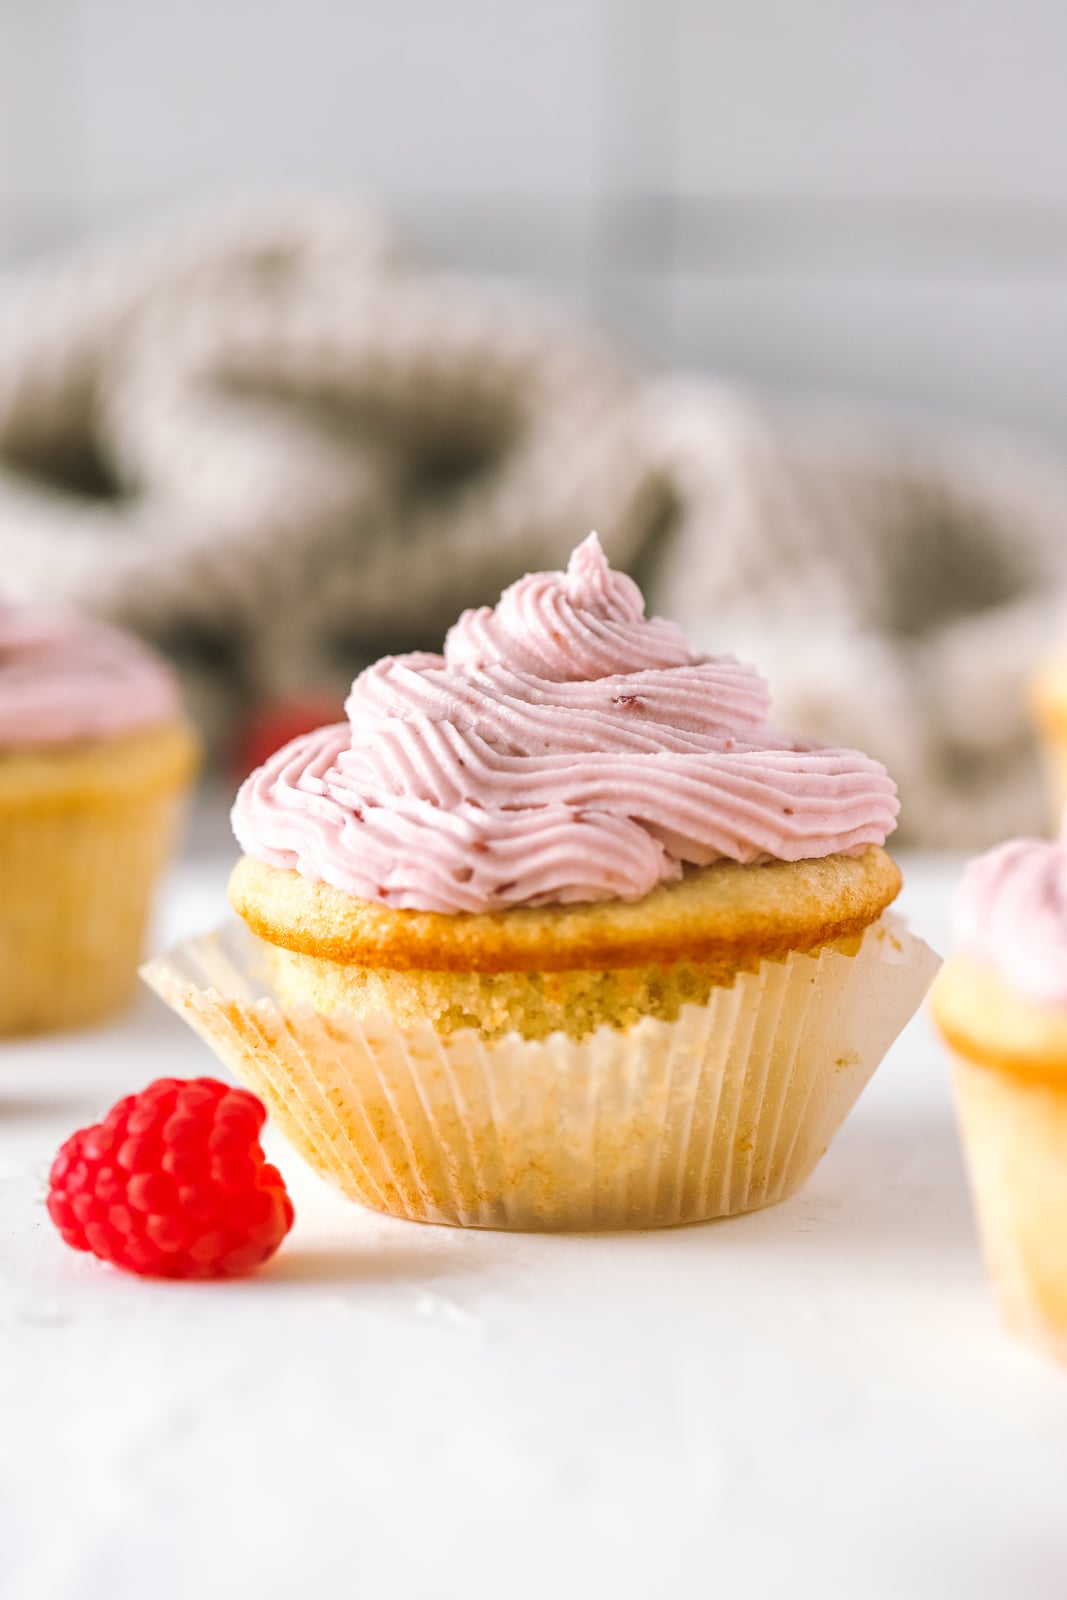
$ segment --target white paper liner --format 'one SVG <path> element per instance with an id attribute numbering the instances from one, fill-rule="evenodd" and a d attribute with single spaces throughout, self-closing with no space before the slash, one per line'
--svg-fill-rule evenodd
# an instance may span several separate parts
<path id="1" fill-rule="evenodd" d="M 89 1024 L 122 1008 L 134 994 L 152 891 L 170 853 L 180 814 L 180 793 L 117 798 L 106 804 L 7 811 L 0 823 L 0 1037 Z"/>
<path id="2" fill-rule="evenodd" d="M 831 949 L 769 962 L 715 992 L 707 1005 L 685 1007 L 675 1023 L 646 1018 L 628 1031 L 603 1028 L 582 1042 L 557 1034 L 546 1040 L 482 1039 L 473 1029 L 439 1036 L 429 1023 L 403 1029 L 383 1014 L 361 1022 L 345 1009 L 321 1015 L 307 1006 L 281 1005 L 271 990 L 262 944 L 236 919 L 148 964 L 142 974 L 238 1077 L 265 1100 L 279 1127 L 316 1170 L 352 1199 L 398 1216 L 429 1222 L 524 1230 L 634 1228 L 693 1222 L 751 1210 L 788 1197 L 806 1180 L 895 1037 L 919 1005 L 940 960 L 894 916 L 873 924 L 852 956 Z"/>
<path id="3" fill-rule="evenodd" d="M 1003 1320 L 1012 1331 L 1067 1366 L 1067 1082 L 1044 1082 L 977 1064 L 954 1054 L 953 1077 L 970 1182 L 988 1270 Z"/>

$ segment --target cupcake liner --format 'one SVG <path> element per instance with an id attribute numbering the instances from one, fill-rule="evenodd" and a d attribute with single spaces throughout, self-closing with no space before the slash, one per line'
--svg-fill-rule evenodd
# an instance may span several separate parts
<path id="1" fill-rule="evenodd" d="M 1012 1331 L 1067 1365 L 1067 1077 L 1060 1083 L 976 1064 L 956 1053 L 953 1057 L 953 1078 L 971 1187 L 989 1273 L 1004 1322 Z"/>
<path id="2" fill-rule="evenodd" d="M 240 1080 L 264 1098 L 283 1133 L 318 1172 L 354 1201 L 415 1221 L 527 1230 L 649 1227 L 710 1219 L 761 1207 L 791 1195 L 809 1175 L 894 1038 L 917 1008 L 939 959 L 896 918 L 882 917 L 848 954 L 833 948 L 764 963 L 669 1023 L 647 1018 L 625 1032 L 605 1027 L 580 1042 L 559 1034 L 535 1042 L 513 1035 L 487 1042 L 474 1029 L 439 1036 L 428 1022 L 403 1029 L 384 1014 L 360 1021 L 345 1008 L 323 1015 L 304 1005 L 280 1004 L 270 991 L 266 948 L 238 921 L 182 945 L 142 969 L 147 982 L 187 1021 Z"/>
<path id="3" fill-rule="evenodd" d="M 174 792 L 77 806 L 5 810 L 0 828 L 0 1035 L 68 1027 L 102 1018 L 127 1002 L 134 990 L 153 886 L 170 853 L 179 817 L 181 794 Z"/>

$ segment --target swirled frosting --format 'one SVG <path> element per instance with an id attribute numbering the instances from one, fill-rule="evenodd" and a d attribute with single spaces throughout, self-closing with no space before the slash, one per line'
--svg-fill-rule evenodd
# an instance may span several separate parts
<path id="1" fill-rule="evenodd" d="M 0 749 L 29 749 L 119 736 L 160 724 L 180 714 L 180 698 L 176 680 L 169 668 L 137 639 L 75 614 L 37 608 L 20 608 L 0 602 Z"/>
<path id="2" fill-rule="evenodd" d="M 1067 834 L 1056 840 L 1018 839 L 999 846 L 974 860 L 965 871 L 955 902 L 955 933 L 958 950 L 988 967 L 1023 994 L 1056 1007 L 1067 1008 Z"/>
<path id="3" fill-rule="evenodd" d="M 424 653 L 385 658 L 357 677 L 345 707 L 348 721 L 290 742 L 244 782 L 232 811 L 235 836 L 248 855 L 391 907 L 470 913 L 519 905 L 637 898 L 682 874 L 684 865 L 818 857 L 884 842 L 898 812 L 895 787 L 881 766 L 856 751 L 799 744 L 768 725 L 769 693 L 757 672 L 731 658 L 695 655 L 678 626 L 645 614 L 641 592 L 631 578 L 611 570 L 594 534 L 574 552 L 566 571 L 530 574 L 506 590 L 496 607 L 466 611 L 448 633 L 443 655 Z"/>

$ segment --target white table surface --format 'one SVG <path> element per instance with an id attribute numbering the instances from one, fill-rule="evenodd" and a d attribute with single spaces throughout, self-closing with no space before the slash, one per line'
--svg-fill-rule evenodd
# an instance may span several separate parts
<path id="1" fill-rule="evenodd" d="M 214 1058 L 147 992 L 122 1022 L 84 1035 L 0 1045 L 0 1592 L 9 1600 L 180 1600 L 200 1596 L 522 1599 L 537 1596 L 818 1596 L 822 1600 L 957 1600 L 1067 1596 L 1067 1377 L 1011 1341 L 997 1323 L 980 1265 L 941 1056 L 922 1017 L 900 1040 L 801 1196 L 764 1214 L 686 1229 L 624 1236 L 530 1237 L 422 1227 L 369 1214 L 337 1198 L 277 1139 L 267 1139 L 294 1195 L 298 1221 L 280 1256 L 253 1281 L 216 1285 L 155 1284 L 125 1277 L 63 1247 L 42 1206 L 47 1165 L 63 1137 L 157 1075 L 210 1072 Z M 156 937 L 168 941 L 213 922 L 222 911 L 226 856 L 217 848 L 186 860 L 167 886 Z M 906 859 L 905 909 L 917 929 L 943 950 L 955 861 Z"/>

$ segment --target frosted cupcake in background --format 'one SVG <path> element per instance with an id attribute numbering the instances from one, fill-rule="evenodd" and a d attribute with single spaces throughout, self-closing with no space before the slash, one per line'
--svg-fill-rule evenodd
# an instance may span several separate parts
<path id="1" fill-rule="evenodd" d="M 343 722 L 289 743 L 246 781 L 233 808 L 234 830 L 245 853 L 231 879 L 231 901 L 246 925 L 187 946 L 148 968 L 148 977 L 244 1081 L 267 1099 L 279 1124 L 312 1164 L 354 1200 L 418 1220 L 519 1228 L 643 1227 L 730 1215 L 786 1197 L 807 1177 L 896 1034 L 921 1002 L 937 959 L 886 912 L 901 881 L 882 845 L 897 816 L 895 789 L 882 767 L 855 751 L 804 746 L 774 730 L 763 680 L 733 659 L 695 655 L 675 624 L 646 616 L 638 586 L 610 569 L 594 535 L 576 550 L 567 571 L 528 575 L 505 592 L 496 608 L 466 612 L 447 636 L 444 653 L 385 658 L 356 679 Z"/>
<path id="2" fill-rule="evenodd" d="M 1032 720 L 1040 741 L 1049 799 L 1049 817 L 1059 818 L 1067 805 L 1067 657 L 1061 653 L 1048 659 L 1030 681 L 1028 696 Z"/>
<path id="3" fill-rule="evenodd" d="M 930 1001 L 934 1019 L 954 1057 L 954 1081 L 973 1193 L 987 1261 L 1004 1320 L 1015 1331 L 1067 1363 L 1067 838 L 1052 842 L 1029 839 L 1005 843 L 974 861 L 966 872 L 956 901 L 956 952 L 940 973 Z"/>
<path id="4" fill-rule="evenodd" d="M 183 717 L 175 680 L 167 666 L 133 638 L 72 614 L 0 605 L 0 1034 L 63 1028 L 105 1017 L 129 999 L 134 987 L 153 885 L 170 852 L 182 797 L 198 765 L 198 742 Z"/>

